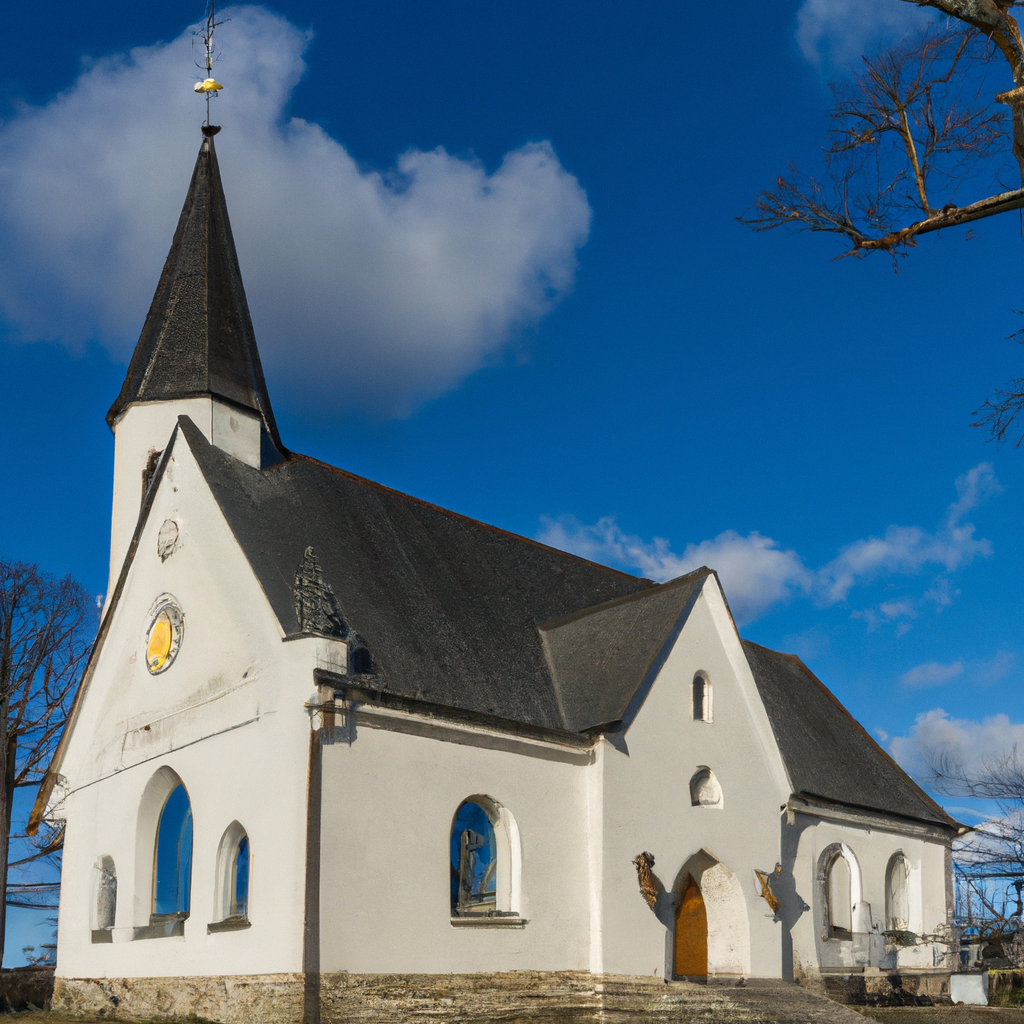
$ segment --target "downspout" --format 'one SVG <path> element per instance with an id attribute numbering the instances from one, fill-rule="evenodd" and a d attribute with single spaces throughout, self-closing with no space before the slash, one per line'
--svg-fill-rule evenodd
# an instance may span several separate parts
<path id="1" fill-rule="evenodd" d="M 305 861 L 305 889 L 302 966 L 304 982 L 303 1003 L 303 1024 L 321 1024 L 320 987 L 320 879 L 322 792 L 322 736 L 323 718 L 319 707 L 306 705 L 310 716 L 310 725 L 307 780 L 306 818 L 307 822 Z"/>

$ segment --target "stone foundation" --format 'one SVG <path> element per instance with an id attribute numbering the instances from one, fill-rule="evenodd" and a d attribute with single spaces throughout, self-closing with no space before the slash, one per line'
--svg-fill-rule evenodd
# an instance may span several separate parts
<path id="1" fill-rule="evenodd" d="M 54 984 L 54 969 L 51 965 L 0 970 L 0 1012 L 6 1013 L 49 1008 Z"/>
<path id="2" fill-rule="evenodd" d="M 860 1020 L 847 1010 L 783 982 L 751 981 L 746 988 L 738 987 L 738 979 L 714 979 L 707 985 L 620 976 L 597 976 L 584 972 L 513 972 L 496 974 L 454 975 L 323 975 L 320 980 L 320 995 L 306 1021 L 315 1024 L 317 1010 L 322 1024 L 406 1024 L 417 1021 L 457 1024 L 479 1021 L 549 1020 L 553 1014 L 577 1024 L 604 1019 L 602 1011 L 673 1013 L 684 1019 L 750 1020 L 749 999 L 780 1009 L 794 1000 L 802 1001 L 795 1015 L 775 1014 L 770 1019 L 808 1021 Z M 301 1024 L 305 1017 L 306 979 L 300 974 L 198 978 L 56 979 L 53 1007 L 65 1013 L 102 1016 L 109 1019 L 198 1018 L 230 1024 Z"/>
<path id="3" fill-rule="evenodd" d="M 1024 970 L 1016 969 L 1004 969 L 1002 970 L 990 970 L 988 974 L 989 984 L 988 992 L 989 1004 L 993 1006 L 1014 1007 L 1024 1005 Z"/>
<path id="4" fill-rule="evenodd" d="M 255 1024 L 292 1024 L 303 1021 L 304 980 L 301 974 L 277 974 L 221 977 L 79 979 L 59 977 L 55 979 L 52 1009 L 74 1015 L 100 1015 L 114 1019 L 185 1018 L 191 1016 L 221 1022 L 251 1022 Z"/>
<path id="5" fill-rule="evenodd" d="M 844 971 L 838 970 L 810 972 L 799 981 L 812 991 L 846 1005 L 891 1006 L 904 1006 L 948 1004 L 950 1000 L 950 972 L 943 969 L 899 972 L 886 971 L 875 968 L 865 968 L 859 971 Z"/>

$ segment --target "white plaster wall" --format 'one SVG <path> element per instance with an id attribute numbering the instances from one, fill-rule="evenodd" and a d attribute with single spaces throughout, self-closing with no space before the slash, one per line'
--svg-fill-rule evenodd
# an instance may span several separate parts
<path id="1" fill-rule="evenodd" d="M 308 721 L 304 705 L 314 691 L 312 673 L 317 661 L 314 641 L 281 643 L 281 630 L 180 434 L 106 636 L 59 770 L 68 779 L 67 828 L 58 940 L 58 975 L 76 977 L 207 975 L 301 970 Z M 151 872 L 135 878 L 139 802 L 148 782 L 163 765 L 179 774 L 190 795 L 194 819 L 191 913 L 183 938 L 131 940 L 133 926 L 147 919 L 151 896 Z M 217 918 L 214 907 L 216 849 L 226 827 L 236 818 L 249 832 L 252 854 L 250 930 L 207 935 L 206 925 Z M 149 675 L 144 658 L 145 633 L 153 600 L 165 592 L 174 595 L 184 613 L 184 638 L 175 662 L 160 675 Z M 91 875 L 96 859 L 105 854 L 114 858 L 118 882 L 115 942 L 91 943 Z M 166 518 L 179 523 L 179 545 L 164 563 L 157 555 L 157 532 Z M 144 848 L 141 863 L 152 863 Z"/>
<path id="2" fill-rule="evenodd" d="M 142 500 L 142 476 L 151 452 L 159 452 L 165 449 L 176 426 L 178 415 L 188 415 L 209 440 L 211 433 L 212 401 L 206 397 L 184 400 L 142 403 L 130 406 L 114 426 L 115 443 L 110 562 L 107 603 L 111 597 L 137 524 Z"/>
<path id="3" fill-rule="evenodd" d="M 597 770 L 602 773 L 603 810 L 601 966 L 608 973 L 664 976 L 672 967 L 674 909 L 669 905 L 652 912 L 640 895 L 632 859 L 643 850 L 655 855 L 654 873 L 671 892 L 686 861 L 704 849 L 727 868 L 744 895 L 746 919 L 713 913 L 714 891 L 725 879 L 714 876 L 708 878 L 709 970 L 778 978 L 781 972 L 781 928 L 755 886 L 753 868 L 771 871 L 780 857 L 780 807 L 789 796 L 789 784 L 759 695 L 717 583 L 710 577 L 625 737 L 627 753 L 602 740 Z M 700 765 L 709 765 L 722 785 L 723 807 L 691 807 L 689 781 Z M 713 688 L 714 722 L 692 720 L 692 680 L 699 671 L 705 673 Z"/>
<path id="4" fill-rule="evenodd" d="M 948 935 L 945 869 L 945 844 L 941 839 L 914 825 L 885 827 L 826 820 L 797 812 L 788 828 L 794 838 L 797 852 L 793 870 L 799 896 L 811 908 L 801 915 L 792 929 L 794 971 L 811 974 L 820 965 L 879 966 L 879 951 L 884 949 L 886 873 L 891 856 L 901 851 L 909 864 L 910 930 L 924 939 L 919 945 L 899 950 L 899 968 L 931 968 L 937 966 L 932 940 L 937 937 L 939 955 L 948 948 L 940 940 Z M 818 867 L 822 854 L 834 843 L 841 843 L 853 853 L 856 863 L 851 866 L 854 908 L 854 940 L 825 939 L 824 918 L 817 883 Z"/>
<path id="5" fill-rule="evenodd" d="M 582 751 L 547 751 L 565 759 L 557 760 L 357 725 L 353 741 L 324 746 L 321 887 L 321 962 L 323 971 L 434 973 L 589 969 L 590 909 L 587 794 L 582 763 L 590 756 Z M 452 926 L 450 913 L 449 838 L 453 817 L 463 800 L 476 794 L 489 796 L 512 813 L 519 831 L 522 864 L 520 913 L 528 921 L 523 928 Z"/>
<path id="6" fill-rule="evenodd" d="M 110 568 L 107 594 L 109 599 L 119 575 L 138 520 L 142 499 L 142 476 L 151 452 L 164 451 L 181 415 L 189 416 L 207 439 L 230 454 L 253 466 L 259 466 L 260 440 L 260 419 L 254 414 L 209 398 L 192 399 L 141 403 L 130 406 L 115 425 L 115 447 Z"/>

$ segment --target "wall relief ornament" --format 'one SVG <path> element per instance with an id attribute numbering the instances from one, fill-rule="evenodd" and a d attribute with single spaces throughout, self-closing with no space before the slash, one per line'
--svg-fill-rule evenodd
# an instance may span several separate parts
<path id="1" fill-rule="evenodd" d="M 349 631 L 340 611 L 337 600 L 331 587 L 325 583 L 320 562 L 311 546 L 305 549 L 304 556 L 295 573 L 293 591 L 297 621 L 301 634 L 312 634 L 341 639 L 348 639 Z"/>
<path id="2" fill-rule="evenodd" d="M 156 675 L 166 670 L 174 661 L 180 648 L 183 635 L 183 615 L 176 601 L 169 595 L 164 595 L 154 604 L 146 634 L 146 665 L 150 674 Z"/>

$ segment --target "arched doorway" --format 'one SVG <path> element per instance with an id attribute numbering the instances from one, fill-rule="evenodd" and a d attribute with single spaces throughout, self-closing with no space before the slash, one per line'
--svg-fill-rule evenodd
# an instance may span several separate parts
<path id="1" fill-rule="evenodd" d="M 750 975 L 750 937 L 746 899 L 740 883 L 730 870 L 707 850 L 702 849 L 688 859 L 677 874 L 672 890 L 676 902 L 675 927 L 671 949 L 671 964 L 665 965 L 675 976 L 700 978 L 721 975 Z"/>
<path id="2" fill-rule="evenodd" d="M 674 963 L 673 972 L 676 977 L 691 977 L 706 978 L 708 974 L 708 934 L 707 913 L 704 900 L 699 886 L 692 876 L 687 876 L 684 883 L 683 893 L 676 910 L 674 944 Z"/>

